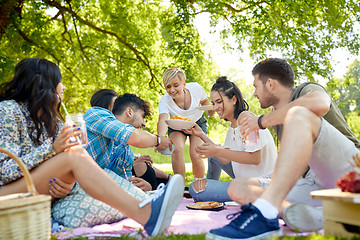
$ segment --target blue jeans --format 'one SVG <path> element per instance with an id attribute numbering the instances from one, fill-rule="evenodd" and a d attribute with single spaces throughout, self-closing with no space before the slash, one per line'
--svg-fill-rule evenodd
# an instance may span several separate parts
<path id="1" fill-rule="evenodd" d="M 230 181 L 222 181 L 210 179 L 206 179 L 207 184 L 204 191 L 196 193 L 196 192 L 193 187 L 193 183 L 192 182 L 189 188 L 189 190 L 190 195 L 191 195 L 195 202 L 204 201 L 212 201 L 223 202 L 232 201 L 228 195 L 227 191 L 230 183 Z M 204 181 L 203 179 L 203 185 L 204 183 L 205 179 Z"/>
<path id="2" fill-rule="evenodd" d="M 221 174 L 221 170 L 224 170 L 233 180 L 235 177 L 235 175 L 234 175 L 231 162 L 225 165 L 219 161 L 216 157 L 210 157 L 212 158 L 208 158 L 208 169 L 206 177 L 209 179 L 219 180 Z"/>

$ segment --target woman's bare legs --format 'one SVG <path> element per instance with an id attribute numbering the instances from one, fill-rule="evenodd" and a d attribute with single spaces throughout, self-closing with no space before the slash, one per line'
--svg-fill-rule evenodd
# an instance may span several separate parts
<path id="1" fill-rule="evenodd" d="M 186 138 L 182 133 L 178 132 L 172 132 L 169 137 L 175 145 L 175 147 L 174 151 L 172 155 L 172 165 L 174 174 L 179 174 L 185 177 L 185 171 L 184 156 L 183 158 L 184 152 L 184 147 L 186 139 Z"/>
<path id="2" fill-rule="evenodd" d="M 78 181 L 81 187 L 91 196 L 117 209 L 128 217 L 133 219 L 143 225 L 147 222 L 150 216 L 151 210 L 150 203 L 143 208 L 139 208 L 140 200 L 136 199 L 123 190 L 120 186 L 103 171 L 89 155 L 83 147 L 73 147 L 67 151 L 59 154 L 43 163 L 38 167 L 32 170 L 31 173 L 36 188 L 39 193 L 49 195 L 48 188 L 49 180 L 55 177 L 69 183 L 71 182 Z M 27 192 L 24 177 L 14 182 L 3 186 L 0 190 L 0 195 L 4 195 L 14 193 Z"/>
<path id="3" fill-rule="evenodd" d="M 203 141 L 198 137 L 194 136 L 190 136 L 190 145 L 189 150 L 190 156 L 192 163 L 192 169 L 194 178 L 204 178 L 205 174 L 205 167 L 203 159 L 201 158 L 199 154 L 197 154 L 195 150 L 196 148 L 197 147 L 203 144 Z"/>

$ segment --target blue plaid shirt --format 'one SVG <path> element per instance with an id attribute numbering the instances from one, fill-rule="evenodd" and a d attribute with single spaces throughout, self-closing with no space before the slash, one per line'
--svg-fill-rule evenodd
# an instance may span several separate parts
<path id="1" fill-rule="evenodd" d="M 134 156 L 127 142 L 130 135 L 136 129 L 132 126 L 118 121 L 114 115 L 109 110 L 99 107 L 92 107 L 85 113 L 84 118 L 86 123 L 88 138 L 88 142 L 85 147 L 88 152 L 99 165 L 102 169 L 109 169 L 113 171 L 124 178 L 128 178 L 132 176 L 132 172 L 131 172 L 134 160 Z"/>

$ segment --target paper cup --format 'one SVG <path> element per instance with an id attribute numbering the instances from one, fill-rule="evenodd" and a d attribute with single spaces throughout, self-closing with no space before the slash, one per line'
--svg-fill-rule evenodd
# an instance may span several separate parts
<path id="1" fill-rule="evenodd" d="M 169 147 L 168 147 L 165 149 L 159 152 L 163 155 L 171 155 L 173 152 L 175 148 L 175 144 L 172 144 L 172 149 L 171 151 Z"/>

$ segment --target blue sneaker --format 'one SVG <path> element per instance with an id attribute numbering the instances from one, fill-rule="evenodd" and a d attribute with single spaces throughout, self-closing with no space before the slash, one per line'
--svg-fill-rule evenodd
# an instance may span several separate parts
<path id="1" fill-rule="evenodd" d="M 253 205 L 249 204 L 249 205 L 242 205 L 242 211 L 232 214 L 228 215 L 226 219 L 233 219 L 229 224 L 221 228 L 211 230 L 206 236 L 206 239 L 214 239 L 219 240 L 234 239 L 249 240 L 270 238 L 281 234 L 281 230 L 278 221 L 278 217 L 274 219 L 269 219 L 265 218 L 259 210 Z"/>
<path id="2" fill-rule="evenodd" d="M 161 233 L 169 227 L 172 217 L 177 208 L 180 203 L 183 196 L 184 188 L 184 179 L 180 174 L 176 174 L 172 177 L 171 177 L 167 185 L 161 184 L 158 186 L 157 191 L 146 200 L 144 202 L 140 203 L 139 207 L 142 207 L 151 202 L 151 213 L 150 217 L 148 221 L 144 226 L 145 231 L 151 236 L 155 236 Z"/>

